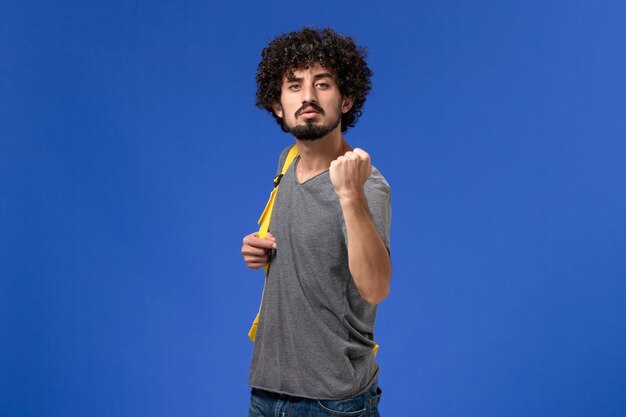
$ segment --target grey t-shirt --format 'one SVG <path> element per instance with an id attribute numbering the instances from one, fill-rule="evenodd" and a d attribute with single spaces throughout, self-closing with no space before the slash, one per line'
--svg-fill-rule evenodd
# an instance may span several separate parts
<path id="1" fill-rule="evenodd" d="M 379 369 L 373 353 L 374 341 L 374 329 L 377 307 L 366 302 L 360 295 L 348 268 L 347 235 L 341 207 L 326 171 L 300 184 L 295 175 L 296 158 L 281 180 L 270 221 L 270 232 L 276 237 L 277 249 L 272 252 L 255 342 L 249 383 L 252 387 L 285 394 L 316 399 L 341 399 L 357 395 L 365 391 L 378 375 Z M 377 169 L 375 168 L 365 184 L 365 195 L 378 231 L 388 249 L 391 216 L 389 185 Z M 288 150 L 284 149 L 279 162 L 279 173 Z"/>

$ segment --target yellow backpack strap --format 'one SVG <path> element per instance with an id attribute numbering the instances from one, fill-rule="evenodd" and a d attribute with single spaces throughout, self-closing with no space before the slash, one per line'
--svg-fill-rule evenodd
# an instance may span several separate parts
<path id="1" fill-rule="evenodd" d="M 267 235 L 273 207 L 279 184 L 282 177 L 286 172 L 291 164 L 298 155 L 298 150 L 296 145 L 293 145 L 289 151 L 285 160 L 281 173 L 274 178 L 274 188 L 271 193 L 265 208 L 258 221 L 260 226 L 259 233 L 259 238 L 264 239 Z"/>
<path id="2" fill-rule="evenodd" d="M 259 239 L 265 239 L 267 235 L 273 207 L 280 181 L 298 154 L 298 149 L 296 145 L 293 145 L 289 151 L 285 160 L 280 174 L 274 178 L 274 186 L 267 203 L 257 223 L 260 225 L 259 234 Z M 248 335 L 252 342 L 254 342 L 258 325 L 261 307 L 259 307 L 259 312 L 256 316 L 249 331 Z M 269 270 L 268 264 L 264 266 L 266 278 Z"/>

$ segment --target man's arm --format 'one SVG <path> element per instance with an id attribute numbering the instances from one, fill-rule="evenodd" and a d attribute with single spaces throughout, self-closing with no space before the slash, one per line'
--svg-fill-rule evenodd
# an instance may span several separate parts
<path id="1" fill-rule="evenodd" d="M 334 160 L 330 166 L 330 179 L 337 194 L 342 208 L 348 239 L 348 252 L 350 272 L 362 297 L 371 304 L 378 304 L 388 295 L 392 270 L 388 251 L 378 232 L 367 203 L 364 187 L 366 181 L 372 171 L 369 154 L 362 150 L 357 148 Z"/>

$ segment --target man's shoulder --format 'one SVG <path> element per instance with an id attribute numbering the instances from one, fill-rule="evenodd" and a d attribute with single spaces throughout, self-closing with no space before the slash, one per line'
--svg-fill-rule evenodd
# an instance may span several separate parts
<path id="1" fill-rule="evenodd" d="M 372 172 L 368 178 L 365 184 L 366 189 L 370 188 L 369 189 L 381 191 L 390 194 L 391 188 L 385 177 L 383 175 L 375 166 L 372 166 Z"/>
<path id="2" fill-rule="evenodd" d="M 277 175 L 281 173 L 284 164 L 287 158 L 289 152 L 293 145 L 289 145 L 281 151 L 278 162 L 277 171 Z"/>

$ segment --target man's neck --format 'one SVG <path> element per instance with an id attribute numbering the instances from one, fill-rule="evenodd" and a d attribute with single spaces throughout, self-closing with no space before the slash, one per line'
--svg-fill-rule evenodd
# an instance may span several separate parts
<path id="1" fill-rule="evenodd" d="M 320 173 L 329 169 L 331 162 L 352 149 L 345 140 L 339 128 L 338 128 L 324 137 L 313 141 L 296 139 L 297 144 L 300 157 L 296 172 L 299 182 L 303 182 L 312 177 Z"/>

